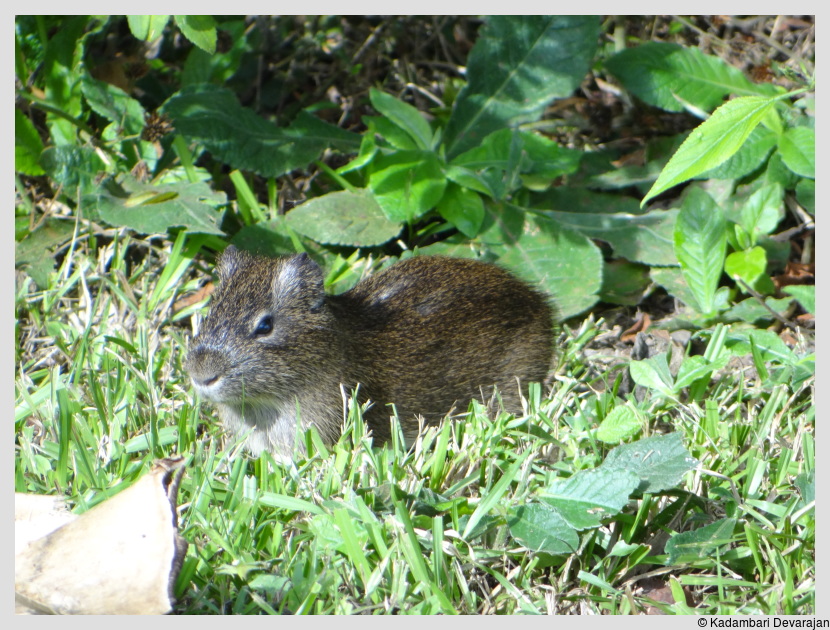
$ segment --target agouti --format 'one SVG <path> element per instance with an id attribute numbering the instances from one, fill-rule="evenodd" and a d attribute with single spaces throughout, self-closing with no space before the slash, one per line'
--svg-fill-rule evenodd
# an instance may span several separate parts
<path id="1" fill-rule="evenodd" d="M 453 410 L 465 412 L 471 398 L 488 399 L 495 384 L 507 411 L 521 412 L 520 390 L 526 393 L 527 383 L 545 381 L 553 355 L 553 311 L 546 297 L 498 266 L 484 262 L 439 256 L 416 256 L 397 263 L 338 296 L 324 293 L 322 269 L 305 254 L 276 258 L 254 256 L 229 245 L 217 264 L 219 283 L 209 312 L 192 344 L 186 365 L 197 393 L 217 406 L 226 428 L 234 435 L 247 434 L 246 445 L 255 456 L 266 449 L 283 456 L 292 455 L 298 422 L 303 430 L 313 424 L 328 444 L 338 440 L 344 416 L 343 386 L 347 395 L 358 385 L 358 400 L 373 402 L 363 417 L 378 442 L 389 438 L 393 402 L 407 441 L 417 434 L 419 414 L 427 424 L 435 424 Z"/>

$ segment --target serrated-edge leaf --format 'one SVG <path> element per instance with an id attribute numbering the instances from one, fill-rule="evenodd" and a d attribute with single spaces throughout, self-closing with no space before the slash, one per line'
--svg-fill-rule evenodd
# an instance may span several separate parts
<path id="1" fill-rule="evenodd" d="M 512 126 L 538 118 L 547 103 L 555 98 L 567 96 L 579 83 L 588 69 L 596 47 L 599 22 L 595 16 L 494 16 L 489 18 L 468 58 L 467 69 L 468 83 L 458 95 L 445 131 L 447 155 L 451 158 L 477 144 L 487 134 L 499 128 Z"/>
<path id="2" fill-rule="evenodd" d="M 677 150 L 641 202 L 641 207 L 650 199 L 674 186 L 721 164 L 737 152 L 751 132 L 761 121 L 778 98 L 750 96 L 736 98 L 726 103 L 714 111 L 710 118 L 695 129 Z"/>
<path id="3" fill-rule="evenodd" d="M 715 295 L 723 268 L 727 244 L 726 222 L 723 212 L 710 196 L 699 188 L 693 188 L 684 201 L 676 223 L 674 238 L 676 256 L 681 265 L 682 272 L 702 314 L 707 315 L 714 313 L 716 309 Z"/>
<path id="4" fill-rule="evenodd" d="M 786 131 L 779 141 L 779 151 L 784 164 L 793 172 L 806 178 L 815 178 L 815 130 L 805 127 L 794 127 Z"/>

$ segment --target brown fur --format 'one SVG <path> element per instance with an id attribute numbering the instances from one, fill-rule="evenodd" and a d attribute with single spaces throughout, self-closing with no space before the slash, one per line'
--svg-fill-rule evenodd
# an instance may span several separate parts
<path id="1" fill-rule="evenodd" d="M 219 286 L 213 297 L 213 303 L 189 354 L 186 365 L 198 392 L 217 406 L 228 430 L 236 434 L 247 433 L 247 445 L 254 454 L 266 449 L 288 456 L 292 452 L 297 425 L 297 409 L 302 428 L 314 424 L 327 444 L 338 439 L 343 419 L 341 384 L 350 390 L 359 383 L 359 400 L 374 402 L 364 417 L 378 440 L 389 439 L 391 410 L 386 403 L 394 403 L 407 438 L 418 431 L 417 415 L 434 424 L 454 408 L 464 411 L 471 398 L 489 397 L 495 384 L 508 411 L 521 412 L 518 378 L 525 393 L 528 382 L 544 382 L 553 356 L 553 312 L 545 297 L 501 268 L 483 262 L 436 256 L 411 257 L 357 284 L 352 290 L 337 296 L 324 294 L 322 269 L 305 255 L 277 258 L 256 257 L 229 246 L 218 263 Z"/>

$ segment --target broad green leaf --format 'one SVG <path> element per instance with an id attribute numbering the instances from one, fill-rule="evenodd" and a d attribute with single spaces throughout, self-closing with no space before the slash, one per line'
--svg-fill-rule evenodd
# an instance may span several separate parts
<path id="1" fill-rule="evenodd" d="M 647 103 L 669 111 L 680 112 L 686 109 L 684 102 L 707 112 L 719 105 L 725 97 L 731 94 L 740 95 L 774 95 L 776 91 L 772 86 L 754 84 L 748 80 L 740 70 L 729 65 L 719 58 L 678 44 L 659 42 L 650 42 L 639 46 L 621 51 L 609 59 L 605 65 L 633 94 Z"/>
<path id="2" fill-rule="evenodd" d="M 202 143 L 218 159 L 235 168 L 252 171 L 265 177 L 275 177 L 297 168 L 304 167 L 319 157 L 325 148 L 332 147 L 346 151 L 356 151 L 360 144 L 360 136 L 326 123 L 305 111 L 301 112 L 288 128 L 278 127 L 239 104 L 232 92 L 222 87 L 207 85 L 197 85 L 185 88 L 168 100 L 163 107 L 164 112 L 170 115 L 177 131 L 188 140 Z"/>
<path id="3" fill-rule="evenodd" d="M 751 195 L 743 204 L 741 211 L 741 225 L 750 238 L 750 242 L 754 245 L 760 235 L 772 233 L 776 228 L 784 216 L 783 200 L 784 192 L 780 184 L 775 183 L 771 185 L 765 185 Z"/>
<path id="4" fill-rule="evenodd" d="M 658 493 L 676 487 L 682 479 L 683 475 L 699 466 L 699 462 L 691 456 L 684 446 L 680 432 L 664 435 L 659 435 L 616 447 L 608 455 L 599 470 L 623 470 L 633 472 L 639 476 L 641 481 L 638 492 Z"/>
<path id="5" fill-rule="evenodd" d="M 739 278 L 751 286 L 752 286 L 756 279 L 766 272 L 767 263 L 766 252 L 761 246 L 756 246 L 749 249 L 735 252 L 728 255 L 725 260 L 724 269 L 728 275 L 734 279 Z"/>
<path id="6" fill-rule="evenodd" d="M 635 306 L 640 303 L 651 284 L 648 267 L 643 265 L 628 262 L 624 260 L 604 261 L 602 284 L 600 294 L 602 301 L 620 305 Z"/>
<path id="7" fill-rule="evenodd" d="M 175 18 L 177 26 L 181 29 L 183 35 L 191 42 L 207 53 L 211 54 L 215 53 L 217 40 L 216 23 L 214 19 L 208 15 L 177 15 Z"/>
<path id="8" fill-rule="evenodd" d="M 771 98 L 750 96 L 736 98 L 716 109 L 710 117 L 693 131 L 670 160 L 644 198 L 641 205 L 645 204 L 649 199 L 674 186 L 698 175 L 723 163 L 738 151 L 753 130 L 761 121 L 777 99 Z"/>
<path id="9" fill-rule="evenodd" d="M 792 303 L 792 298 L 775 299 L 773 298 L 766 298 L 763 305 L 754 297 L 750 297 L 738 303 L 733 307 L 723 313 L 721 317 L 725 321 L 741 321 L 761 326 L 766 325 L 774 319 L 769 309 L 783 316 Z M 770 308 L 765 308 L 764 303 Z"/>
<path id="10" fill-rule="evenodd" d="M 83 40 L 85 31 L 89 26 L 89 16 L 84 15 L 64 18 L 57 32 L 50 37 L 44 57 L 43 64 L 38 73 L 44 79 L 46 102 L 71 117 L 80 117 L 83 109 L 80 82 L 85 73 L 81 64 L 84 54 Z M 56 146 L 77 145 L 77 127 L 73 122 L 47 112 L 47 123 L 52 141 Z"/>
<path id="11" fill-rule="evenodd" d="M 298 251 L 292 239 L 292 234 L 295 240 L 299 238 L 287 224 L 287 215 L 282 215 L 272 220 L 245 226 L 236 233 L 231 240 L 231 244 L 243 249 L 274 257 L 292 254 Z M 305 245 L 310 254 L 313 247 L 313 243 Z"/>
<path id="12" fill-rule="evenodd" d="M 505 205 L 501 214 L 497 206 L 486 206 L 486 221 L 493 221 L 491 229 L 501 233 L 505 239 L 503 245 L 492 244 L 489 249 L 499 256 L 500 262 L 528 281 L 536 284 L 543 290 L 553 296 L 556 306 L 563 320 L 586 310 L 596 303 L 602 279 L 602 256 L 600 250 L 587 238 L 545 217 L 531 214 L 523 221 L 521 215 L 525 212 Z"/>
<path id="13" fill-rule="evenodd" d="M 739 179 L 748 175 L 757 169 L 763 164 L 778 141 L 778 136 L 764 125 L 757 125 L 737 152 L 724 162 L 715 168 L 706 171 L 695 177 L 702 179 Z"/>
<path id="14" fill-rule="evenodd" d="M 698 188 L 692 188 L 684 201 L 676 223 L 674 236 L 675 252 L 690 290 L 694 296 L 698 307 L 703 315 L 711 315 L 716 311 L 715 302 L 715 295 L 723 269 L 726 247 L 726 224 L 722 211 L 707 193 Z"/>
<path id="15" fill-rule="evenodd" d="M 372 163 L 373 171 L 369 178 L 369 187 L 384 213 L 391 221 L 402 222 L 411 222 L 433 208 L 442 197 L 447 182 L 435 153 L 422 151 L 401 151 L 391 155 L 377 157 Z"/>
<path id="16" fill-rule="evenodd" d="M 809 213 L 815 217 L 815 181 L 811 179 L 802 179 L 796 186 L 796 197 L 799 204 Z"/>
<path id="17" fill-rule="evenodd" d="M 387 219 L 374 197 L 367 190 L 360 190 L 356 192 L 340 191 L 314 198 L 296 207 L 286 214 L 286 221 L 291 228 L 309 238 L 323 244 L 369 247 L 380 245 L 400 234 L 401 224 Z"/>
<path id="18" fill-rule="evenodd" d="M 479 194 L 469 189 L 450 182 L 447 186 L 441 199 L 438 204 L 437 209 L 441 216 L 468 237 L 473 238 L 478 234 L 484 219 L 484 204 Z"/>
<path id="19" fill-rule="evenodd" d="M 215 208 L 226 201 L 224 193 L 212 191 L 205 182 L 164 185 L 153 185 L 140 183 L 128 176 L 123 176 L 118 183 L 111 182 L 108 188 L 84 197 L 83 203 L 97 211 L 101 219 L 112 226 L 125 226 L 145 234 L 165 233 L 172 227 L 183 227 L 191 231 L 219 235 L 224 234 L 218 225 L 222 214 Z"/>
<path id="20" fill-rule="evenodd" d="M 432 131 L 428 123 L 421 113 L 414 107 L 394 97 L 372 87 L 370 91 L 370 99 L 374 108 L 406 132 L 415 142 L 418 149 L 425 150 L 431 149 Z"/>
<path id="21" fill-rule="evenodd" d="M 534 207 L 542 210 L 544 215 L 556 220 L 560 224 L 576 231 L 590 238 L 604 241 L 611 245 L 616 256 L 635 262 L 651 265 L 668 265 L 677 263 L 672 240 L 678 213 L 677 209 L 659 210 L 643 213 L 632 198 L 628 204 L 609 199 L 617 196 L 576 189 L 562 188 L 547 191 L 534 202 Z"/>
<path id="22" fill-rule="evenodd" d="M 26 175 L 35 176 L 44 174 L 44 170 L 39 163 L 39 159 L 44 147 L 40 137 L 31 121 L 19 109 L 15 108 L 15 171 Z"/>
<path id="23" fill-rule="evenodd" d="M 729 358 L 725 354 L 714 361 L 710 361 L 702 356 L 695 356 L 685 357 L 678 370 L 674 386 L 675 391 L 679 392 L 683 388 L 688 387 L 697 380 L 708 377 L 716 370 L 724 368 Z"/>
<path id="24" fill-rule="evenodd" d="M 786 131 L 779 141 L 779 149 L 782 159 L 788 168 L 795 173 L 804 177 L 815 178 L 815 130 L 805 127 L 794 127 Z"/>
<path id="25" fill-rule="evenodd" d="M 678 533 L 670 537 L 665 549 L 668 556 L 667 564 L 676 564 L 683 559 L 688 562 L 693 559 L 711 557 L 719 548 L 732 543 L 734 530 L 737 520 L 732 518 L 726 518 L 695 530 Z"/>
<path id="26" fill-rule="evenodd" d="M 661 353 L 644 360 L 632 361 L 629 365 L 629 369 L 632 379 L 636 384 L 656 390 L 665 396 L 670 397 L 674 397 L 675 391 L 674 381 L 669 369 L 668 359 L 666 353 Z"/>
<path id="27" fill-rule="evenodd" d="M 579 544 L 579 535 L 556 510 L 544 504 L 536 503 L 517 507 L 507 519 L 508 525 L 511 535 L 525 547 L 530 550 L 537 553 L 542 552 L 555 555 L 562 555 L 575 553 Z"/>
<path id="28" fill-rule="evenodd" d="M 643 422 L 634 409 L 627 405 L 619 405 L 608 413 L 599 426 L 596 435 L 597 439 L 603 442 L 611 444 L 616 444 L 629 437 L 633 436 L 642 429 Z"/>
<path id="29" fill-rule="evenodd" d="M 541 492 L 540 500 L 557 510 L 571 526 L 578 530 L 585 529 L 599 525 L 602 518 L 614 515 L 630 502 L 631 495 L 638 487 L 640 479 L 637 474 L 616 470 L 599 469 L 580 471 L 566 479 L 557 480 Z"/>
<path id="30" fill-rule="evenodd" d="M 121 89 L 108 83 L 96 80 L 85 74 L 81 84 L 83 94 L 90 106 L 96 113 L 113 122 L 118 124 L 119 128 L 123 129 L 122 134 L 134 136 L 140 134 L 144 126 L 144 110 L 138 101 L 134 99 Z"/>
<path id="31" fill-rule="evenodd" d="M 77 195 L 79 190 L 82 195 L 96 190 L 98 187 L 96 182 L 100 174 L 106 172 L 107 167 L 97 152 L 92 148 L 72 145 L 45 148 L 39 161 L 50 178 L 63 187 L 63 191 L 69 198 L 73 198 Z"/>
<path id="32" fill-rule="evenodd" d="M 487 19 L 467 60 L 467 83 L 456 99 L 444 136 L 449 159 L 478 144 L 492 131 L 539 119 L 546 105 L 553 99 L 569 96 L 582 80 L 590 66 L 598 40 L 599 20 L 596 16 L 494 16 Z"/>
<path id="33" fill-rule="evenodd" d="M 807 312 L 814 314 L 816 313 L 815 294 L 815 285 L 806 285 L 802 286 L 792 285 L 782 289 L 783 292 L 796 298 L 796 299 Z"/>
<path id="34" fill-rule="evenodd" d="M 55 218 L 49 218 L 19 242 L 15 243 L 15 264 L 25 264 L 34 263 L 45 258 L 49 258 L 55 248 L 67 242 L 73 235 L 75 228 L 75 219 L 63 220 Z"/>
<path id="35" fill-rule="evenodd" d="M 367 126 L 366 136 L 371 137 L 374 142 L 374 135 L 378 135 L 385 139 L 391 146 L 399 150 L 410 151 L 418 150 L 418 146 L 415 140 L 403 129 L 387 118 L 382 116 L 364 116 L 362 120 Z"/>
<path id="36" fill-rule="evenodd" d="M 162 33 L 170 18 L 170 15 L 127 15 L 128 24 L 132 33 L 137 39 L 149 42 L 158 38 Z"/>
<path id="37" fill-rule="evenodd" d="M 527 184 L 529 180 L 543 182 L 547 187 L 553 179 L 573 172 L 578 168 L 580 153 L 560 146 L 553 142 L 534 133 L 521 131 L 514 129 L 503 129 L 492 133 L 483 140 L 480 146 L 465 152 L 452 160 L 451 167 L 464 169 L 475 174 L 476 179 L 485 183 L 486 187 L 484 191 L 475 183 L 471 187 L 475 190 L 488 194 L 496 200 L 501 200 L 523 183 Z"/>

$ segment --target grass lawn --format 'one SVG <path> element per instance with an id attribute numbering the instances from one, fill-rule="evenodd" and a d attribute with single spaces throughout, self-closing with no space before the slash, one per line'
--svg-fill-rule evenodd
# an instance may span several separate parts
<path id="1" fill-rule="evenodd" d="M 80 513 L 134 482 L 155 459 L 179 452 L 189 459 L 179 494 L 181 532 L 190 545 L 176 589 L 179 613 L 498 613 L 633 614 L 655 609 L 678 614 L 815 614 L 815 518 L 814 359 L 810 338 L 792 334 L 790 348 L 776 332 L 722 325 L 695 333 L 688 347 L 698 349 L 697 356 L 655 354 L 630 366 L 632 385 L 624 396 L 628 358 L 610 368 L 598 359 L 607 327 L 601 319 L 562 326 L 558 365 L 551 389 L 532 388 L 524 415 L 488 418 L 481 404 L 472 403 L 467 420 L 429 429 L 407 450 L 398 435 L 388 445 L 375 445 L 365 431 L 359 408 L 351 408 L 341 441 L 326 448 L 313 432 L 304 436 L 310 456 L 279 463 L 266 454 L 254 461 L 224 437 L 210 407 L 197 401 L 183 367 L 192 318 L 205 304 L 178 302 L 197 289 L 211 267 L 174 244 L 132 239 L 123 231 L 114 231 L 113 241 L 90 258 L 85 241 L 75 242 L 44 291 L 21 273 L 15 294 L 15 491 L 64 495 Z"/>

